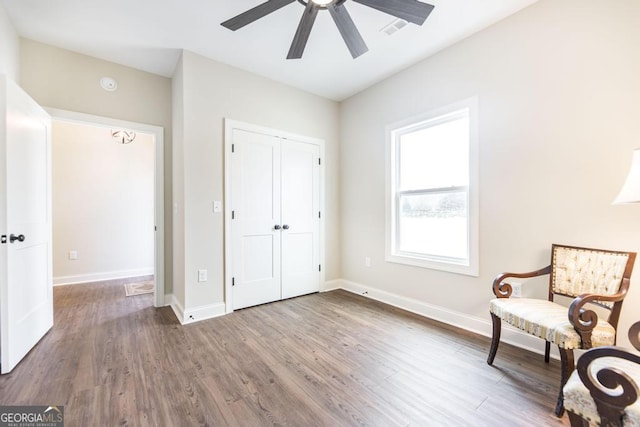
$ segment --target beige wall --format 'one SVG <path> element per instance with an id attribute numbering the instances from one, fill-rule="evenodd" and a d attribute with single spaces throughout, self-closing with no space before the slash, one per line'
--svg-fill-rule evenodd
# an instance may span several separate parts
<path id="1" fill-rule="evenodd" d="M 184 120 L 185 115 L 184 100 L 184 86 L 183 60 L 181 55 L 172 80 L 172 102 L 173 136 L 172 155 L 173 163 L 172 167 L 173 173 L 172 179 L 173 191 L 172 209 L 173 215 L 173 288 L 173 294 L 184 311 L 185 293 L 185 231 L 184 208 Z"/>
<path id="2" fill-rule="evenodd" d="M 487 319 L 491 280 L 502 271 L 529 271 L 548 264 L 550 245 L 556 243 L 640 251 L 640 206 L 611 206 L 626 176 L 633 149 L 640 145 L 640 78 L 640 1 L 628 0 L 610 2 L 574 0 L 542 0 L 536 4 L 349 99 L 341 104 L 341 157 L 342 278 L 469 316 Z M 479 98 L 480 182 L 480 277 L 476 278 L 385 262 L 385 125 L 472 96 Z M 621 325 L 624 330 L 636 319 L 640 303 L 640 266 L 636 266 L 630 294 L 622 313 Z M 544 285 L 537 291 L 525 285 L 523 294 L 545 296 Z M 371 269 L 364 266 L 365 255 L 372 258 Z"/>
<path id="3" fill-rule="evenodd" d="M 5 74 L 13 80 L 19 83 L 20 47 L 20 43 L 19 38 L 2 4 L 0 4 L 0 74 Z"/>
<path id="4" fill-rule="evenodd" d="M 212 213 L 212 200 L 223 200 L 223 119 L 228 118 L 323 139 L 326 143 L 326 205 L 328 209 L 326 219 L 326 280 L 338 278 L 340 273 L 338 173 L 338 105 L 334 102 L 202 57 L 190 52 L 183 52 L 180 79 L 181 88 L 173 88 L 182 94 L 173 101 L 182 103 L 184 115 L 176 119 L 183 122 L 183 141 L 176 143 L 176 149 L 182 150 L 183 160 L 182 170 L 177 164 L 178 154 L 174 152 L 175 169 L 182 172 L 175 177 L 174 201 L 183 200 L 184 206 L 178 206 L 178 212 L 184 211 L 183 221 L 173 226 L 184 228 L 185 257 L 184 262 L 185 310 L 224 302 L 223 215 Z M 197 283 L 197 269 L 208 269 L 210 280 L 206 283 Z"/>
<path id="5" fill-rule="evenodd" d="M 53 213 L 53 269 L 54 283 L 75 283 L 106 279 L 152 274 L 154 267 L 154 140 L 152 135 L 139 133 L 131 144 L 120 144 L 112 137 L 111 128 L 54 120 L 52 129 Z M 77 260 L 70 260 L 68 255 L 70 250 L 77 251 Z"/>
<path id="6" fill-rule="evenodd" d="M 164 127 L 164 137 L 165 217 L 165 260 L 172 260 L 171 223 L 171 119 L 171 83 L 170 79 L 25 39 L 21 39 L 21 86 L 42 106 Z M 99 79 L 105 76 L 115 77 L 119 85 L 118 90 L 114 92 L 104 91 L 99 84 Z M 165 293 L 171 293 L 171 262 L 165 262 Z"/>

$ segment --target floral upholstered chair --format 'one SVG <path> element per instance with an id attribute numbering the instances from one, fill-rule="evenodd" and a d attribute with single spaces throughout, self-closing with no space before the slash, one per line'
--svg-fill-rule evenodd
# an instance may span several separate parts
<path id="1" fill-rule="evenodd" d="M 582 427 L 587 426 L 591 423 L 602 426 L 640 426 L 640 403 L 637 399 L 639 393 L 638 388 L 640 381 L 640 356 L 619 347 L 607 346 L 590 350 L 584 353 L 578 361 L 576 369 L 572 374 L 564 387 L 564 405 L 568 412 L 572 427 Z M 636 322 L 629 330 L 629 341 L 640 352 L 640 322 Z"/>
<path id="2" fill-rule="evenodd" d="M 493 335 L 487 363 L 492 366 L 499 345 L 502 321 L 533 335 L 545 340 L 545 362 L 549 361 L 550 344 L 558 345 L 561 358 L 561 379 L 555 414 L 561 417 L 564 411 L 562 389 L 574 368 L 573 349 L 588 349 L 594 347 L 614 345 L 616 341 L 616 329 L 623 301 L 629 286 L 636 253 L 574 247 L 553 244 L 551 252 L 551 262 L 549 266 L 529 273 L 504 273 L 496 277 L 493 283 L 493 292 L 497 298 L 490 301 L 490 311 L 493 324 Z M 529 278 L 549 274 L 549 285 L 548 300 L 521 298 L 510 298 L 513 289 L 505 280 L 509 278 Z M 553 301 L 556 295 L 574 298 L 569 308 Z M 610 311 L 605 319 L 599 318 L 592 305 L 597 305 Z"/>

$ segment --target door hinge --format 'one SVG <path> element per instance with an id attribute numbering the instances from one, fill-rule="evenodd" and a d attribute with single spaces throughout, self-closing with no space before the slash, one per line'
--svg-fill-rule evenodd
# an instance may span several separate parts
<path id="1" fill-rule="evenodd" d="M 232 216 L 231 214 L 233 220 L 234 218 L 235 220 L 235 212 L 236 211 L 232 210 Z"/>
<path id="2" fill-rule="evenodd" d="M 319 272 L 323 271 L 321 269 L 321 265 L 319 265 Z"/>
<path id="3" fill-rule="evenodd" d="M 0 243 L 4 244 L 7 243 L 7 237 L 6 235 L 2 235 L 0 238 Z"/>
<path id="4" fill-rule="evenodd" d="M 235 151 L 235 144 L 232 144 L 231 149 L 232 153 L 236 152 Z"/>
<path id="5" fill-rule="evenodd" d="M 157 231 L 157 226 L 154 226 L 154 231 Z"/>
<path id="6" fill-rule="evenodd" d="M 318 215 L 319 220 L 321 217 L 321 213 L 319 210 Z"/>
<path id="7" fill-rule="evenodd" d="M 232 277 L 232 286 L 235 286 L 235 277 Z"/>
<path id="8" fill-rule="evenodd" d="M 318 159 L 318 164 L 321 165 L 321 158 Z"/>

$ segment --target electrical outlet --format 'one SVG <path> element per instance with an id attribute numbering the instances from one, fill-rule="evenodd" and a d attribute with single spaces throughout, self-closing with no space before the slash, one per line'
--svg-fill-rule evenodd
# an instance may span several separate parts
<path id="1" fill-rule="evenodd" d="M 68 254 L 68 259 L 71 260 L 77 260 L 78 258 L 78 252 L 74 250 L 70 250 Z"/>
<path id="2" fill-rule="evenodd" d="M 371 267 L 371 258 L 369 257 L 365 257 L 365 261 L 364 262 L 366 267 Z"/>
<path id="3" fill-rule="evenodd" d="M 198 271 L 198 282 L 206 282 L 207 280 L 207 270 L 205 269 L 201 269 L 199 270 Z"/>
<path id="4" fill-rule="evenodd" d="M 522 283 L 518 282 L 509 282 L 512 288 L 512 292 L 511 297 L 519 298 L 522 297 Z"/>

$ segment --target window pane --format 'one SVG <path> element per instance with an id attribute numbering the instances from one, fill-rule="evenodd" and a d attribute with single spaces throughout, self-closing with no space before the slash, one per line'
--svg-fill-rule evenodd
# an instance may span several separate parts
<path id="1" fill-rule="evenodd" d="M 408 190 L 436 188 L 444 188 L 454 186 L 467 186 L 469 179 L 469 156 L 468 152 L 469 140 L 469 120 L 466 116 L 408 133 L 402 134 L 399 141 L 400 174 L 399 179 L 399 190 Z"/>
<path id="2" fill-rule="evenodd" d="M 412 195 L 401 195 L 399 199 L 399 223 L 398 248 L 399 252 L 460 259 L 463 260 L 468 258 L 467 248 L 468 236 L 468 202 L 467 191 Z"/>

